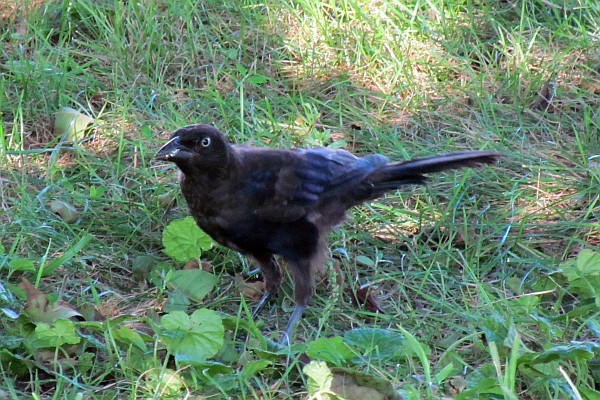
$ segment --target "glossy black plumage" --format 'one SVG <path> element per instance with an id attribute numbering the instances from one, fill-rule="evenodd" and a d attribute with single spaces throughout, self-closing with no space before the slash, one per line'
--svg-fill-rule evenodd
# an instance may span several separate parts
<path id="1" fill-rule="evenodd" d="M 216 241 L 253 258 L 265 278 L 266 292 L 254 311 L 255 316 L 271 295 L 277 291 L 282 279 L 281 270 L 274 256 L 278 255 L 284 258 L 293 277 L 296 306 L 282 338 L 288 340 L 296 323 L 300 318 L 313 292 L 313 273 L 323 263 L 327 253 L 326 234 L 343 221 L 349 208 L 407 184 L 420 184 L 426 180 L 424 174 L 465 167 L 471 167 L 494 162 L 500 154 L 490 151 L 467 151 L 398 162 L 389 162 L 385 156 L 376 154 L 358 158 L 347 151 L 324 148 L 300 149 L 275 149 L 229 144 L 223 134 L 214 126 L 198 124 L 184 127 L 175 131 L 168 142 L 157 152 L 156 159 L 174 162 L 182 172 L 181 190 L 198 225 Z"/>

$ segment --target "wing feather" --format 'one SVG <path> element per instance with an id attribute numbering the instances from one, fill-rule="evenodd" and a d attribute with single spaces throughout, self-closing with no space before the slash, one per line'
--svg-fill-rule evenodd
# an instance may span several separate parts
<path id="1" fill-rule="evenodd" d="M 260 156 L 254 156 L 248 147 L 244 152 L 244 164 L 242 170 L 251 171 L 244 181 L 243 194 L 254 206 L 254 214 L 267 221 L 274 222 L 283 222 L 296 220 L 317 209 L 322 202 L 342 197 L 359 186 L 365 177 L 388 161 L 387 157 L 380 155 L 372 155 L 360 158 L 344 150 L 335 150 L 322 148 L 297 149 L 286 152 L 278 152 L 260 151 Z"/>

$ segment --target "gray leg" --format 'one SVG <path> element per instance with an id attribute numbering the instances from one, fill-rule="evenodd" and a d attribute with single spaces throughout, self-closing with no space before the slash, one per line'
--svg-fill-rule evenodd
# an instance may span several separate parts
<path id="1" fill-rule="evenodd" d="M 252 312 L 252 317 L 256 318 L 257 316 L 264 307 L 268 299 L 277 292 L 282 280 L 282 275 L 280 267 L 275 258 L 275 257 L 269 254 L 265 254 L 265 255 L 253 257 L 264 278 L 265 286 L 265 291 Z"/>
<path id="2" fill-rule="evenodd" d="M 301 305 L 297 304 L 291 314 L 284 332 L 279 341 L 281 345 L 288 346 L 291 344 L 291 338 L 293 334 L 295 328 L 297 324 L 301 318 L 305 309 L 306 309 L 306 305 Z"/>
<path id="3" fill-rule="evenodd" d="M 289 262 L 289 268 L 293 278 L 294 284 L 294 296 L 296 305 L 289 319 L 286 327 L 280 341 L 281 345 L 289 345 L 291 342 L 293 333 L 295 328 L 302 316 L 304 311 L 306 308 L 313 293 L 313 268 L 311 268 L 312 259 L 302 259 L 295 263 Z"/>
<path id="4" fill-rule="evenodd" d="M 252 319 L 256 319 L 259 314 L 262 310 L 270 297 L 272 297 L 273 293 L 272 291 L 266 290 L 265 290 L 262 296 L 252 312 Z"/>

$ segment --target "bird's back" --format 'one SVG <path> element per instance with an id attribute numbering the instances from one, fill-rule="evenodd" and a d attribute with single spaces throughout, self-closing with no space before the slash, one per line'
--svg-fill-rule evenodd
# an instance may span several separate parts
<path id="1" fill-rule="evenodd" d="M 369 185 L 364 179 L 386 164 L 389 160 L 384 156 L 376 154 L 358 157 L 344 150 L 334 150 L 326 148 L 295 149 L 289 150 L 266 149 L 244 146 L 232 146 L 240 163 L 240 168 L 243 172 L 243 184 L 240 188 L 247 202 L 252 203 L 253 211 L 256 216 L 267 221 L 288 222 L 303 218 L 318 224 L 321 230 L 328 230 L 331 226 L 339 224 L 343 219 L 347 209 L 368 197 Z"/>

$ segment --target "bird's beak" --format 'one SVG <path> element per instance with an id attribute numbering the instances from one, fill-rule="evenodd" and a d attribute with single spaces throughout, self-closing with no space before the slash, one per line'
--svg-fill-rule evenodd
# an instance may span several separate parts
<path id="1" fill-rule="evenodd" d="M 179 141 L 179 136 L 174 136 L 165 144 L 160 148 L 154 158 L 157 160 L 168 161 L 174 161 L 175 157 L 182 151 L 182 148 Z"/>

